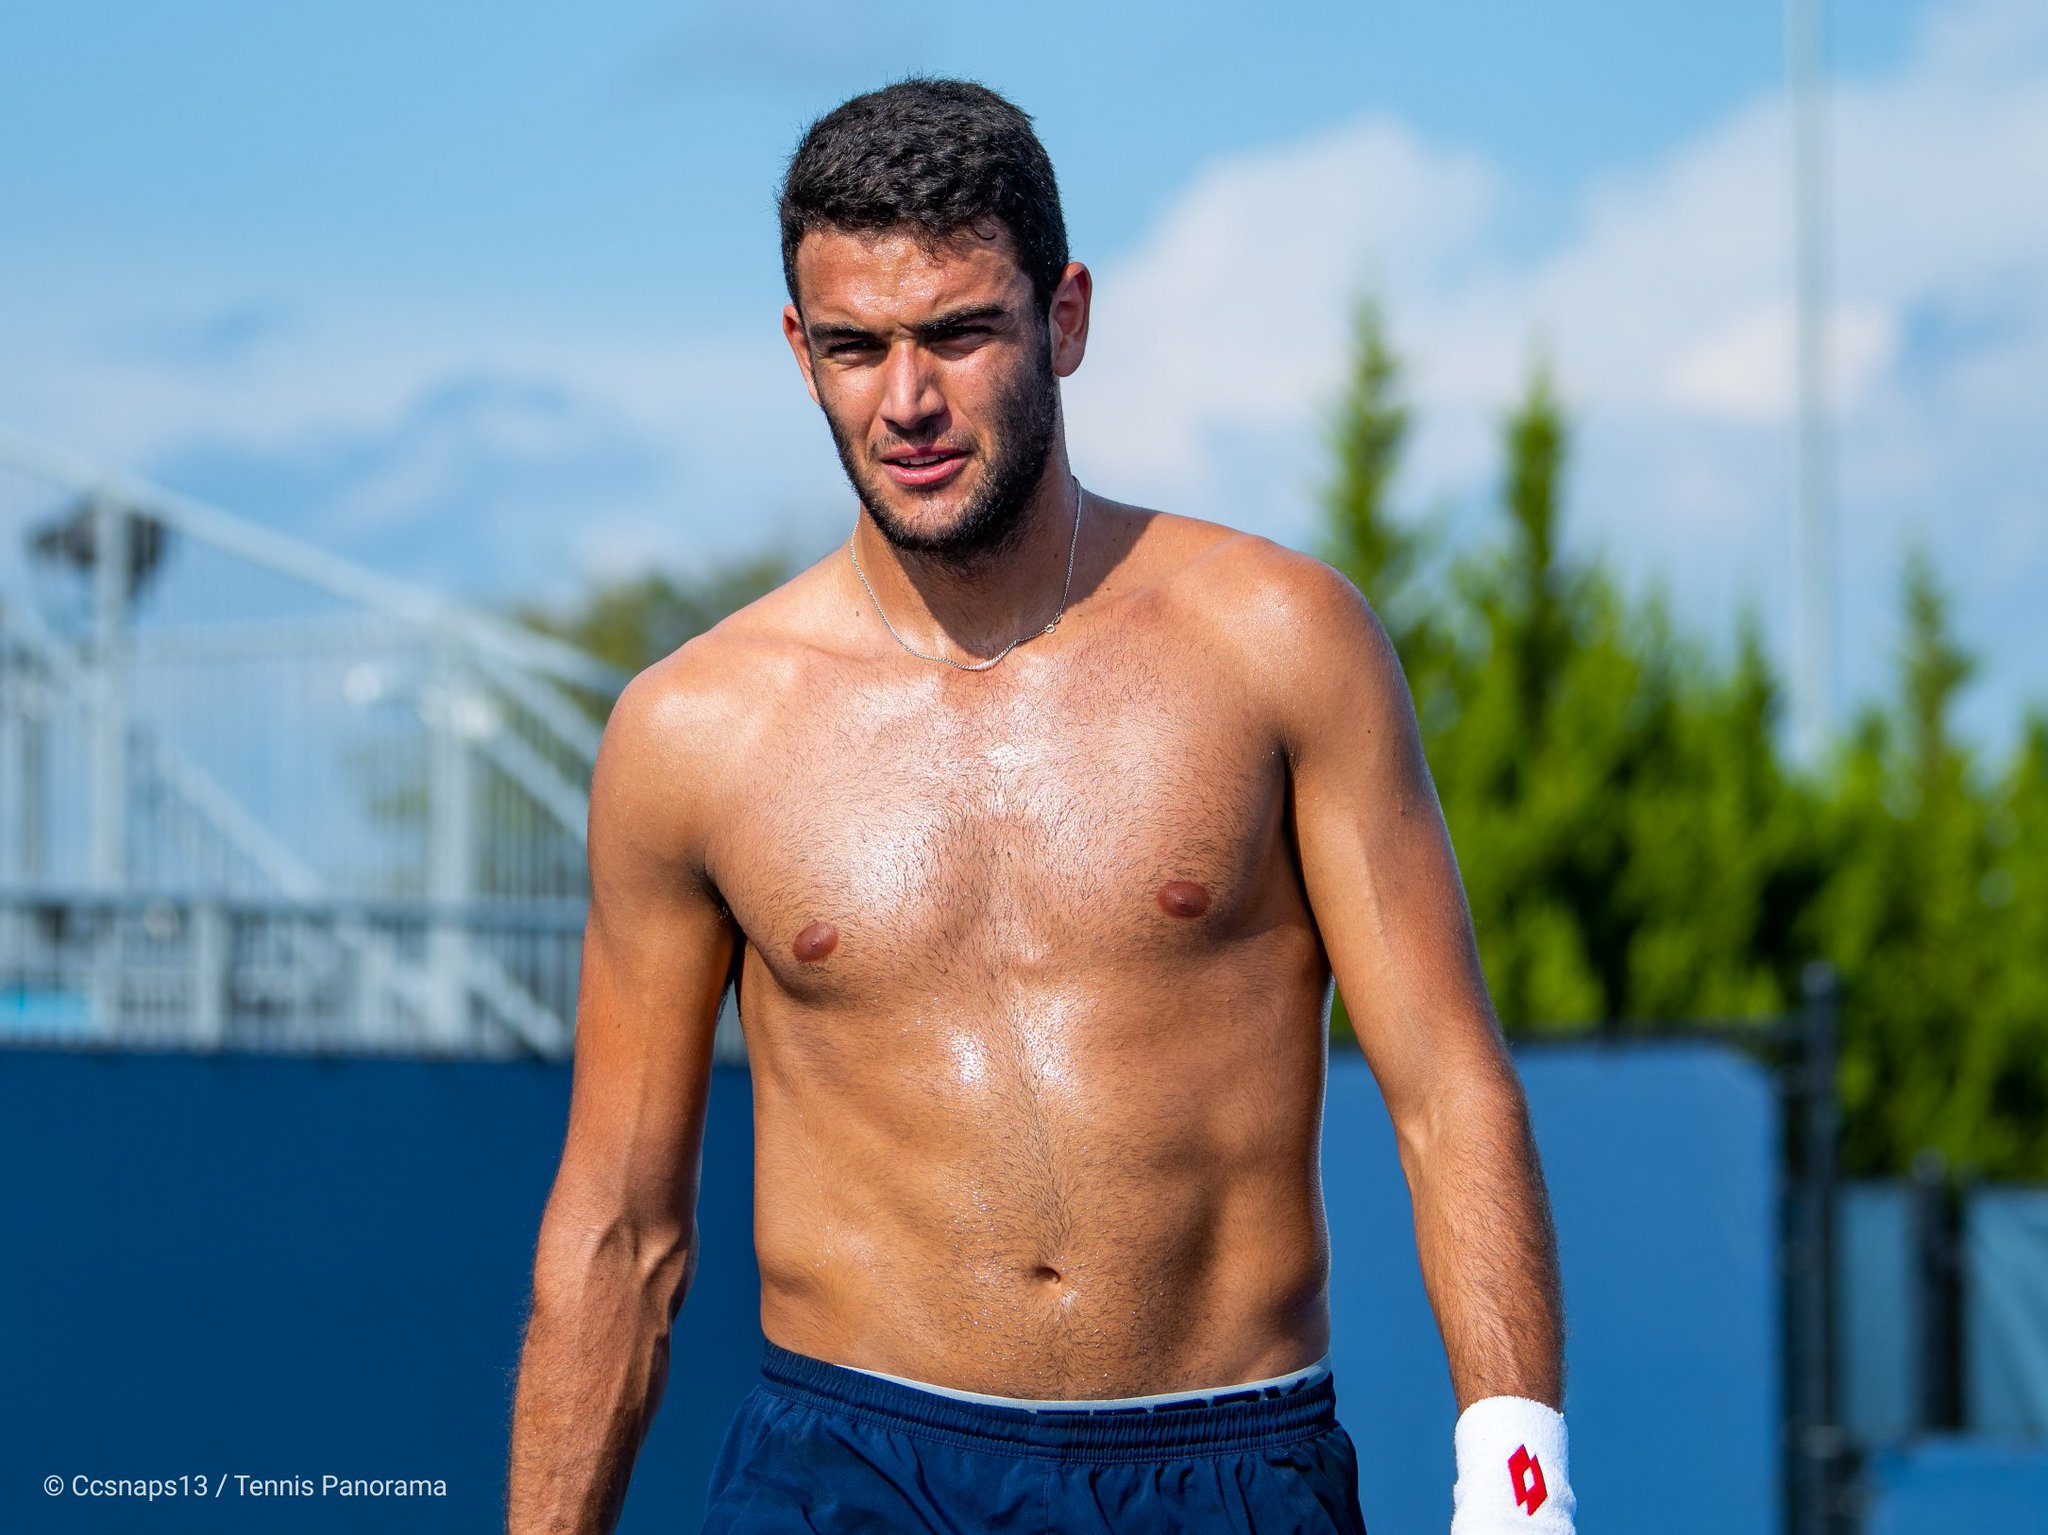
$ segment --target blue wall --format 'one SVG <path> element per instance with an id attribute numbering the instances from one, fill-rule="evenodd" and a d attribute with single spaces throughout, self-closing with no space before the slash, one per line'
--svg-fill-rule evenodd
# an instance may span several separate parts
<path id="1" fill-rule="evenodd" d="M 532 1243 L 567 1118 L 565 1067 L 7 1053 L 0 1067 L 0 1528 L 62 1531 L 489 1530 L 499 1525 L 506 1426 Z M 1773 1107 L 1767 1082 L 1748 1064 L 1706 1047 L 1532 1050 L 1521 1057 L 1560 1226 L 1570 1319 L 1573 1479 L 1594 1528 L 1651 1505 L 1669 1534 L 1775 1527 L 1777 1426 Z M 1339 1411 L 1361 1446 L 1363 1501 L 1376 1532 L 1442 1528 L 1448 1519 L 1453 1408 L 1440 1347 L 1419 1286 L 1407 1203 L 1384 1114 L 1362 1061 L 1333 1061 L 1324 1179 L 1334 1250 Z M 755 1371 L 759 1341 L 750 1230 L 751 1125 L 745 1075 L 719 1071 L 707 1131 L 703 1264 L 678 1329 L 667 1401 L 638 1463 L 623 1532 L 693 1530 L 719 1434 Z M 221 1475 L 441 1477 L 446 1500 L 161 1501 L 153 1505 L 45 1496 L 43 1477 Z M 1711 1480 L 1713 1497 L 1671 1499 L 1674 1480 Z"/>
<path id="2" fill-rule="evenodd" d="M 1555 1209 L 1567 1302 L 1567 1411 L 1572 1447 L 1571 1479 L 1591 1528 L 1637 1527 L 1650 1507 L 1660 1535 L 1774 1531 L 1780 1518 L 1775 1103 L 1768 1080 L 1748 1062 L 1704 1046 L 1641 1046 L 1625 1049 L 1551 1048 L 1523 1051 L 1519 1060 Z M 1362 1061 L 1334 1061 L 1323 1159 L 1333 1250 L 1334 1359 L 1341 1417 L 1361 1447 L 1361 1500 L 1376 1531 L 1438 1530 L 1448 1525 L 1455 1412 L 1441 1349 L 1421 1289 L 1407 1199 L 1385 1114 Z"/>
<path id="3" fill-rule="evenodd" d="M 1983 1440 L 1929 1438 L 1909 1447 L 1886 1451 L 1873 1457 L 1866 1471 L 1871 1505 L 1864 1535 L 1994 1535 L 2018 1535 L 2048 1527 L 2048 1447 Z"/>

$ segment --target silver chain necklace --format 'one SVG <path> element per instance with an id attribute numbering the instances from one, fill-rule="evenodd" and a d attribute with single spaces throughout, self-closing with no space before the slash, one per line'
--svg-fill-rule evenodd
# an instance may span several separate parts
<path id="1" fill-rule="evenodd" d="M 1054 618 L 1041 629 L 1018 636 L 994 655 L 978 663 L 963 663 L 944 656 L 927 654 L 912 647 L 893 626 L 859 563 L 854 536 L 849 539 L 849 556 L 856 574 L 885 627 L 902 649 L 918 659 L 943 664 L 965 672 L 980 672 L 994 667 L 1020 644 L 1028 639 L 1055 632 L 1063 616 L 1070 592 L 1082 507 L 1082 493 L 1076 476 L 1073 480 L 1075 495 L 1074 522 L 1059 608 Z"/>

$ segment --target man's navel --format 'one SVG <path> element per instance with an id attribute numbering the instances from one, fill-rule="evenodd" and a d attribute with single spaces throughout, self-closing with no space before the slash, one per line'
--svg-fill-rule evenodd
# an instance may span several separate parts
<path id="1" fill-rule="evenodd" d="M 1211 895 L 1205 887 L 1192 881 L 1171 881 L 1162 886 L 1156 894 L 1157 904 L 1169 915 L 1189 919 L 1201 916 L 1211 905 Z"/>

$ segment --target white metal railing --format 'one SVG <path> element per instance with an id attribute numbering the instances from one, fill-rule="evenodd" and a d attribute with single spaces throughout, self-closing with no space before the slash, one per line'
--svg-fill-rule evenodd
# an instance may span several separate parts
<path id="1" fill-rule="evenodd" d="M 614 694 L 624 678 L 571 648 L 353 564 L 192 499 L 0 430 L 0 924 L 0 1034 L 41 1036 L 83 1006 L 95 1039 L 289 1048 L 565 1052 L 573 1029 L 575 950 L 560 930 L 587 895 L 583 826 L 599 728 L 576 697 Z M 536 969 L 533 954 L 561 948 L 568 958 Z"/>
<path id="2" fill-rule="evenodd" d="M 473 1056 L 562 1055 L 569 1048 L 583 910 L 579 903 L 454 907 L 431 903 L 50 890 L 0 890 L 0 1037 L 14 1043 L 131 1048 L 180 1048 Z M 473 981 L 458 992 L 452 1017 L 427 962 L 437 938 L 453 930 L 473 964 Z"/>
<path id="3" fill-rule="evenodd" d="M 130 892 L 117 894 L 56 889 L 0 889 L 0 1045 L 449 1056 L 466 1058 L 565 1057 L 571 1048 L 585 905 L 578 902 L 479 903 L 460 908 L 429 902 Z M 473 977 L 451 1003 L 433 984 L 432 947 L 452 933 L 461 940 Z M 715 1032 L 714 1059 L 744 1062 L 744 1039 L 729 997 Z"/>

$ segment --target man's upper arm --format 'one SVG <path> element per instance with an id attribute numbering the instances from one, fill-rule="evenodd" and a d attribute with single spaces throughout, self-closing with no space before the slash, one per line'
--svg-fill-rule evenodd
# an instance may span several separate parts
<path id="1" fill-rule="evenodd" d="M 1455 858 L 1421 745 L 1412 704 L 1393 646 L 1367 604 L 1348 581 L 1321 563 L 1289 555 L 1274 580 L 1286 665 L 1280 669 L 1282 728 L 1292 769 L 1296 838 L 1309 901 L 1358 1038 L 1405 1144 L 1426 1133 L 1436 1106 L 1476 1081 L 1494 1084 L 1510 1071 L 1488 1000 Z"/>
<path id="2" fill-rule="evenodd" d="M 618 701 L 604 734 L 592 782 L 588 837 L 592 901 L 584 936 L 569 1132 L 553 1202 L 595 1226 L 623 1217 L 646 1229 L 692 1231 L 713 1039 L 734 939 L 731 925 L 704 871 L 703 842 L 715 767 L 702 754 L 723 732 L 706 728 L 712 704 L 689 684 L 688 651 L 635 679 Z"/>

